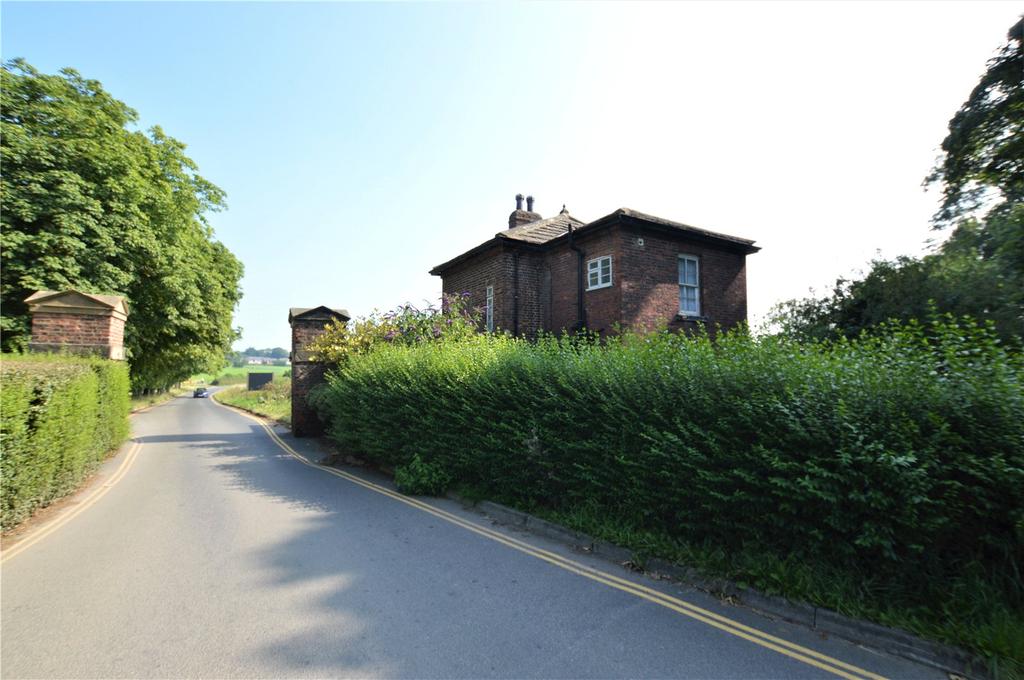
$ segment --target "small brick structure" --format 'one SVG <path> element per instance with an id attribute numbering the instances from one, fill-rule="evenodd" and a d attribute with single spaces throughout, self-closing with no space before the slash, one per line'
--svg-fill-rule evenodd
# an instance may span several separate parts
<path id="1" fill-rule="evenodd" d="M 323 333 L 329 323 L 336 320 L 346 322 L 351 318 L 345 309 L 335 309 L 322 306 L 310 308 L 290 308 L 288 319 L 292 330 L 292 340 L 291 363 L 292 367 L 291 408 L 291 424 L 293 436 L 299 437 L 323 434 L 324 426 L 316 414 L 307 404 L 306 397 L 313 388 L 324 381 L 327 365 L 312 360 L 310 352 L 306 349 L 310 342 Z"/>
<path id="2" fill-rule="evenodd" d="M 120 296 L 90 294 L 76 290 L 58 291 L 42 291 L 31 294 L 25 301 L 28 305 L 32 320 L 32 329 L 29 350 L 33 352 L 60 352 L 118 360 L 125 360 L 124 337 L 125 325 L 129 311 L 126 301 Z"/>

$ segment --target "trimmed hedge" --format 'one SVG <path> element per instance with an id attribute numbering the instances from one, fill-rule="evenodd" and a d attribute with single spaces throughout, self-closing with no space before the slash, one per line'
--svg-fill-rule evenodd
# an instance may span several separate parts
<path id="1" fill-rule="evenodd" d="M 496 335 L 410 347 L 384 345 L 342 364 L 310 398 L 328 425 L 329 436 L 347 451 L 392 468 L 413 469 L 413 461 L 449 478 L 463 490 L 525 508 L 567 512 L 579 507 L 636 529 L 727 554 L 758 554 L 813 563 L 856 582 L 872 581 L 880 600 L 901 598 L 937 613 L 942 603 L 926 601 L 949 580 L 980 572 L 1011 611 L 1024 611 L 1019 575 L 1024 564 L 1024 360 L 1001 346 L 992 331 L 967 322 L 935 321 L 928 326 L 889 326 L 876 336 L 833 344 L 802 344 L 781 338 L 754 338 L 740 331 L 709 338 L 674 335 L 624 336 L 601 344 L 546 337 L 535 344 Z"/>
<path id="2" fill-rule="evenodd" d="M 0 523 L 5 531 L 27 518 L 37 509 L 75 490 L 86 476 L 114 449 L 124 442 L 129 433 L 128 415 L 130 407 L 128 367 L 122 362 L 42 355 L 20 356 L 6 355 L 0 365 L 0 447 L 0 483 L 2 490 L 0 505 Z"/>

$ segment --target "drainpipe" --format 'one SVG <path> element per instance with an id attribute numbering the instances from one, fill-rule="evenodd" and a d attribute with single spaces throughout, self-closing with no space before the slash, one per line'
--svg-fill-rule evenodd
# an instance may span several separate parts
<path id="1" fill-rule="evenodd" d="M 578 332 L 582 330 L 586 327 L 586 315 L 584 301 L 584 265 L 586 254 L 584 250 L 576 245 L 574 239 L 574 228 L 570 224 L 568 232 L 568 241 L 570 249 L 578 254 L 577 278 L 577 325 L 575 330 Z"/>
<path id="2" fill-rule="evenodd" d="M 519 333 L 519 264 L 520 254 L 517 250 L 513 255 L 514 269 L 513 304 L 513 335 L 518 337 Z"/>

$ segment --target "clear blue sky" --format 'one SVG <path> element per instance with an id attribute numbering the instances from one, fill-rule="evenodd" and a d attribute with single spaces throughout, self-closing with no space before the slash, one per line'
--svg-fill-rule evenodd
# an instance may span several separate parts
<path id="1" fill-rule="evenodd" d="M 23 57 L 45 73 L 70 65 L 139 111 L 143 126 L 157 124 L 185 143 L 204 176 L 227 191 L 229 210 L 210 216 L 218 237 L 245 263 L 244 295 L 234 322 L 245 330 L 238 347 L 288 346 L 287 308 L 322 304 L 346 307 L 355 315 L 439 297 L 440 282 L 426 271 L 503 229 L 516 192 L 534 193 L 540 213 L 551 216 L 566 202 L 573 215 L 589 221 L 622 206 L 757 240 L 764 250 L 749 260 L 750 309 L 754 322 L 779 300 L 805 294 L 863 266 L 872 257 L 922 253 L 937 198 L 920 190 L 952 115 L 969 93 L 1020 11 L 1015 2 L 631 4 L 2 3 L 2 57 Z"/>

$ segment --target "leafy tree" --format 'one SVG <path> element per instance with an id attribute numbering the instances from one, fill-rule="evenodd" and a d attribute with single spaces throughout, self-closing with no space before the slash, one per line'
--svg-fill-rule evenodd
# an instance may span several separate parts
<path id="1" fill-rule="evenodd" d="M 270 350 L 269 355 L 270 357 L 278 359 L 283 359 L 288 357 L 290 353 L 286 349 L 279 347 L 275 347 Z"/>
<path id="2" fill-rule="evenodd" d="M 1009 30 L 1008 40 L 996 57 L 989 61 L 987 70 L 969 97 L 949 123 L 949 133 L 942 144 L 943 156 L 925 181 L 926 185 L 941 183 L 943 190 L 943 200 L 935 219 L 936 226 L 941 228 L 968 216 L 975 216 L 992 200 L 1000 201 L 993 210 L 1004 215 L 1024 200 L 1024 17 Z"/>
<path id="3" fill-rule="evenodd" d="M 944 154 L 924 183 L 942 185 L 942 203 L 932 222 L 937 230 L 955 226 L 950 238 L 934 253 L 921 258 L 901 257 L 895 261 L 872 261 L 870 271 L 860 280 L 838 279 L 829 297 L 787 301 L 775 309 L 772 319 L 787 333 L 808 339 L 850 337 L 890 319 L 923 319 L 932 310 L 993 321 L 1002 340 L 1019 344 L 1024 336 L 1024 48 L 1024 18 L 1010 29 L 1007 43 L 990 62 L 977 87 L 949 123 L 949 133 L 942 144 Z"/>
<path id="4" fill-rule="evenodd" d="M 37 289 L 79 288 L 88 292 L 126 295 L 132 310 L 125 333 L 134 390 L 161 389 L 192 374 L 219 367 L 237 334 L 231 327 L 232 312 L 240 297 L 241 264 L 213 235 L 204 213 L 224 207 L 224 192 L 198 174 L 197 165 L 184 153 L 185 145 L 156 127 L 144 132 L 131 129 L 137 120 L 136 112 L 107 93 L 98 81 L 86 79 L 70 68 L 57 75 L 42 74 L 21 59 L 3 64 L 0 103 L 3 213 L 0 245 L 3 249 L 1 338 L 6 351 L 23 348 L 28 338 L 28 315 L 23 299 Z"/>

